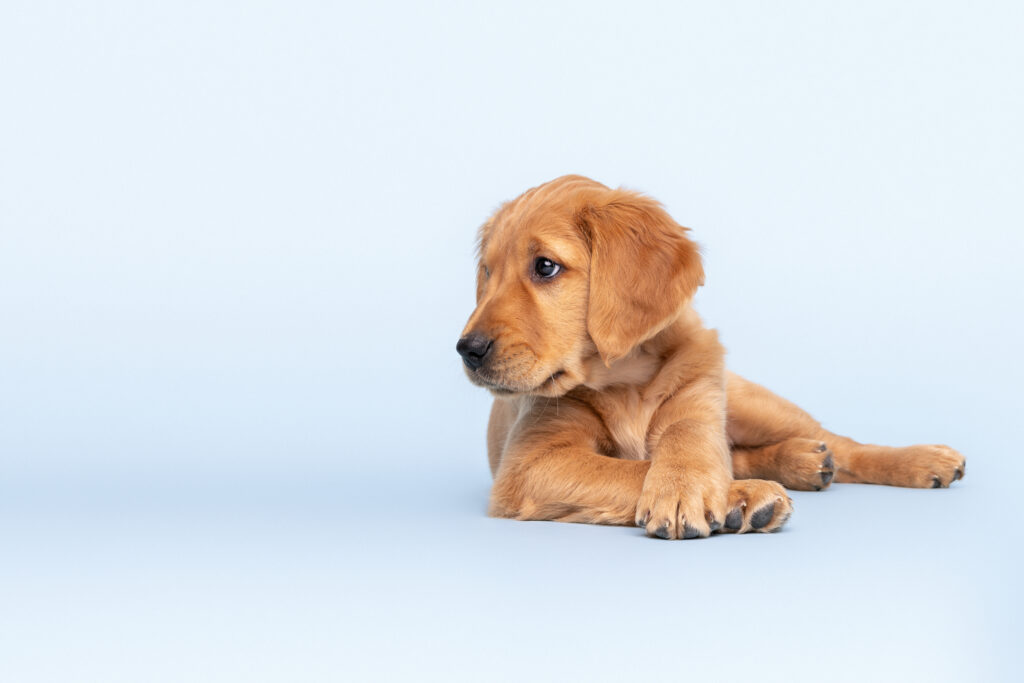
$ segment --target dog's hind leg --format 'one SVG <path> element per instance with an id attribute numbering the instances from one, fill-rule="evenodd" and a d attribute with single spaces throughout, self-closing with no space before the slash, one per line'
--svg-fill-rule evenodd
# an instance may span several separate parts
<path id="1" fill-rule="evenodd" d="M 761 386 L 732 373 L 727 373 L 727 433 L 733 445 L 733 467 L 735 479 L 759 478 L 777 481 L 790 488 L 805 490 L 820 490 L 833 481 L 841 483 L 867 483 L 922 488 L 944 488 L 965 475 L 965 459 L 961 454 L 947 446 L 927 445 L 892 447 L 863 444 L 825 429 L 805 411 Z"/>
<path id="2" fill-rule="evenodd" d="M 771 445 L 756 447 L 733 447 L 732 456 L 734 479 L 766 479 L 779 482 L 789 489 L 818 491 L 829 486 L 835 475 L 835 458 L 825 441 L 795 437 Z"/>

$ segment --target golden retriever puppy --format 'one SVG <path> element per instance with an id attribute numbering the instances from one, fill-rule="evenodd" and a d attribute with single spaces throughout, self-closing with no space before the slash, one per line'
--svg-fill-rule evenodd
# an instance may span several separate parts
<path id="1" fill-rule="evenodd" d="M 489 504 L 490 515 L 528 520 L 552 520 L 641 526 L 651 536 L 672 539 L 705 537 L 716 532 L 769 532 L 779 529 L 790 516 L 793 504 L 783 489 L 822 490 L 834 481 L 942 488 L 965 475 L 965 459 L 946 446 L 887 447 L 862 444 L 829 432 L 799 407 L 726 370 L 717 333 L 705 327 L 690 302 L 705 276 L 697 246 L 656 201 L 634 192 L 613 189 L 581 176 L 565 176 L 530 190 L 502 206 L 480 229 L 476 306 L 457 345 L 469 379 L 494 394 L 487 441 L 494 483 Z"/>

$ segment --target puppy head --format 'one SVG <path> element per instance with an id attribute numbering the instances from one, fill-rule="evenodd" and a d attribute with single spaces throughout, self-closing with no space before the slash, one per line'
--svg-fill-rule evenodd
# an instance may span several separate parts
<path id="1" fill-rule="evenodd" d="M 481 228 L 477 285 L 477 305 L 457 346 L 470 380 L 499 395 L 522 394 L 557 396 L 587 382 L 596 358 L 607 367 L 665 328 L 677 317 L 704 279 L 698 248 L 656 201 L 633 192 L 614 190 L 581 176 L 565 176 L 530 190 L 500 208 Z"/>

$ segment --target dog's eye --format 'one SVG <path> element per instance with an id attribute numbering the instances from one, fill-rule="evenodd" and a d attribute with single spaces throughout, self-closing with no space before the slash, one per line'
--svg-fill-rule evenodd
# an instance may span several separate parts
<path id="1" fill-rule="evenodd" d="M 544 257 L 538 257 L 534 263 L 534 270 L 537 276 L 545 279 L 554 277 L 561 269 L 560 265 Z"/>

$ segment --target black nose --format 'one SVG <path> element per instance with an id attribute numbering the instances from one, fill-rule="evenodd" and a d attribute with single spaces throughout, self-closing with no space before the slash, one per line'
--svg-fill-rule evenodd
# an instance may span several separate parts
<path id="1" fill-rule="evenodd" d="M 461 355 L 465 365 L 474 370 L 482 366 L 492 346 L 492 340 L 478 333 L 471 333 L 465 337 L 461 338 L 456 345 L 456 350 Z"/>

